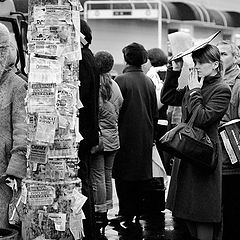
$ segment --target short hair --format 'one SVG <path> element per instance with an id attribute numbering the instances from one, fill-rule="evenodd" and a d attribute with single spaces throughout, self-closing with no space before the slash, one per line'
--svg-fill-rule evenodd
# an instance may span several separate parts
<path id="1" fill-rule="evenodd" d="M 203 63 L 209 63 L 217 61 L 219 62 L 219 66 L 217 70 L 218 70 L 219 74 L 221 72 L 223 68 L 222 64 L 221 57 L 219 49 L 215 46 L 210 44 L 207 44 L 207 45 L 202 48 L 201 48 L 197 50 L 192 53 L 192 57 L 195 64 L 196 62 Z"/>
<path id="2" fill-rule="evenodd" d="M 231 52 L 233 56 L 239 58 L 240 56 L 240 51 L 238 46 L 233 42 L 229 40 L 223 40 L 219 42 L 218 41 L 217 46 L 222 45 L 229 45 L 231 49 Z"/>
<path id="3" fill-rule="evenodd" d="M 94 58 L 95 56 L 96 65 L 99 72 L 101 74 L 110 72 L 114 64 L 114 60 L 113 55 L 106 51 L 99 51 L 95 54 Z"/>
<path id="4" fill-rule="evenodd" d="M 127 64 L 139 67 L 143 64 L 147 62 L 147 54 L 148 56 L 146 49 L 141 44 L 133 42 L 122 49 L 122 52 L 124 56 L 124 60 L 125 60 Z"/>
<path id="5" fill-rule="evenodd" d="M 168 61 L 168 57 L 167 56 L 162 49 L 158 48 L 153 48 L 148 50 L 148 58 L 150 61 L 152 66 L 155 67 L 166 65 Z"/>

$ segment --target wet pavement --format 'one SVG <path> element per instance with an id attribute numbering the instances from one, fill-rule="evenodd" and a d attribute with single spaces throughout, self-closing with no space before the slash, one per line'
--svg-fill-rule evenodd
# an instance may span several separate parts
<path id="1" fill-rule="evenodd" d="M 179 220 L 173 218 L 169 210 L 164 210 L 163 212 L 147 218 L 141 218 L 138 224 L 134 224 L 134 227 L 126 231 L 121 228 L 119 224 L 114 224 L 114 226 L 108 225 L 105 230 L 105 235 L 108 240 L 188 240 L 189 238 L 188 233 L 184 224 Z M 115 187 L 113 190 L 113 196 L 114 208 L 108 212 L 108 216 L 109 220 L 116 218 L 118 211 L 118 200 L 116 194 Z M 113 184 L 114 187 L 114 181 Z"/>

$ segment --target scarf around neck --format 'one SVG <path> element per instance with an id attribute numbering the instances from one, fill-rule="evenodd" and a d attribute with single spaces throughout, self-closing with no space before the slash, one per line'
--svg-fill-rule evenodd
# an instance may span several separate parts
<path id="1" fill-rule="evenodd" d="M 223 76 L 223 79 L 225 83 L 231 87 L 235 84 L 236 79 L 239 74 L 240 76 L 240 70 L 237 64 L 233 64 L 228 70 L 226 70 Z"/>

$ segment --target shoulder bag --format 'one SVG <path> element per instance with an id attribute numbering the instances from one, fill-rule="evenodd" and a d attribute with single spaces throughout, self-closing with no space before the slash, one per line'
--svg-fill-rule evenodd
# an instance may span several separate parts
<path id="1" fill-rule="evenodd" d="M 162 150 L 172 154 L 180 159 L 185 160 L 192 164 L 202 167 L 209 170 L 215 170 L 217 163 L 217 158 L 215 157 L 213 144 L 211 140 L 204 130 L 193 126 L 197 113 L 198 107 L 193 113 L 190 119 L 187 123 L 180 123 L 174 128 L 169 131 L 163 136 L 160 139 L 160 146 L 159 146 Z"/>

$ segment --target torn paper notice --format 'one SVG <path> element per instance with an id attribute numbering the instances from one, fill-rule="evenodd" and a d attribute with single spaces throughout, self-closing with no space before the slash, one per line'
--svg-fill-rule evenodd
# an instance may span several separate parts
<path id="1" fill-rule="evenodd" d="M 28 198 L 30 205 L 34 206 L 38 206 L 49 205 L 53 204 L 55 197 L 55 191 L 54 187 L 50 186 L 42 185 L 30 185 L 28 194 Z"/>
<path id="2" fill-rule="evenodd" d="M 66 214 L 64 213 L 49 213 L 48 216 L 52 221 L 54 221 L 55 226 L 55 230 L 60 231 L 65 231 L 66 227 Z"/>
<path id="3" fill-rule="evenodd" d="M 54 143 L 54 139 L 56 126 L 57 116 L 53 114 L 38 113 L 38 119 L 36 133 L 35 139 L 38 141 L 48 143 Z"/>

